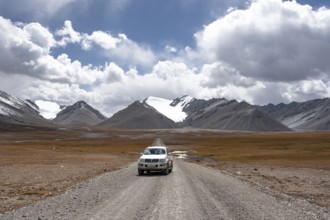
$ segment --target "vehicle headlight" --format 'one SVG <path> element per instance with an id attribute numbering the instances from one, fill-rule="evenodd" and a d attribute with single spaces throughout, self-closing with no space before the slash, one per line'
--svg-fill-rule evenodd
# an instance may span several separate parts
<path id="1" fill-rule="evenodd" d="M 144 159 L 139 159 L 139 162 L 142 163 L 144 162 Z"/>
<path id="2" fill-rule="evenodd" d="M 160 163 L 166 163 L 167 161 L 167 159 L 160 159 L 160 161 L 159 159 Z"/>

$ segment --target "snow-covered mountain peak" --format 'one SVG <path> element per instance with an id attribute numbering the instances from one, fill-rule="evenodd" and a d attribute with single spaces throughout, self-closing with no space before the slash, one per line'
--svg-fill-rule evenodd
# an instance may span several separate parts
<path id="1" fill-rule="evenodd" d="M 16 108 L 20 108 L 26 104 L 22 101 L 22 100 L 12 96 L 6 93 L 7 92 L 0 91 L 0 101 L 8 105 Z"/>
<path id="2" fill-rule="evenodd" d="M 26 102 L 25 103 L 30 107 L 36 111 L 39 112 L 39 107 L 32 101 L 28 99 L 24 101 Z"/>
<path id="3" fill-rule="evenodd" d="M 43 118 L 39 115 L 39 111 L 38 106 L 35 105 L 33 101 L 28 100 L 24 101 L 19 98 L 10 95 L 5 92 L 1 91 L 0 92 L 0 127 L 5 124 L 20 125 L 31 125 L 35 126 L 42 125 L 49 125 L 48 121 Z"/>
<path id="4" fill-rule="evenodd" d="M 187 115 L 183 110 L 183 109 L 185 105 L 182 104 L 186 102 L 187 102 L 188 98 L 186 99 L 182 97 L 182 100 L 178 101 L 175 105 L 171 104 L 175 102 L 175 100 L 170 100 L 151 96 L 144 100 L 143 99 L 143 103 L 145 103 L 154 108 L 159 112 L 164 115 L 168 118 L 175 122 L 182 122 L 187 116 Z M 181 104 L 178 103 L 183 103 Z"/>
<path id="5" fill-rule="evenodd" d="M 23 101 L 20 99 L 10 95 L 3 91 L 0 91 L 0 115 L 12 116 L 16 115 L 17 116 L 21 116 L 21 111 L 25 109 L 26 110 L 35 113 L 39 112 L 38 111 L 36 108 L 36 106 L 33 106 L 32 101 L 30 104 L 30 101 Z"/>
<path id="6" fill-rule="evenodd" d="M 35 103 L 39 108 L 40 115 L 47 119 L 54 119 L 58 113 L 62 110 L 60 105 L 55 102 L 39 100 L 36 100 Z"/>
<path id="7" fill-rule="evenodd" d="M 86 102 L 81 100 L 82 101 L 78 101 L 75 105 L 79 108 L 83 108 L 87 106 L 87 103 Z"/>
<path id="8" fill-rule="evenodd" d="M 169 105 L 174 106 L 178 106 L 178 105 L 182 107 L 183 108 L 188 107 L 190 103 L 190 102 L 194 100 L 194 97 L 193 97 L 186 95 L 184 96 L 180 97 L 182 98 L 177 98 L 173 100 L 173 102 Z"/>

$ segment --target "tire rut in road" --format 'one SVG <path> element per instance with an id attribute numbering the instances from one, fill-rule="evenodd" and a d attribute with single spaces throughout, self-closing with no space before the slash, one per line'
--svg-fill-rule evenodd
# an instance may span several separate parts
<path id="1" fill-rule="evenodd" d="M 213 191 L 218 191 L 218 187 L 217 186 L 214 190 L 207 188 L 206 187 L 202 177 L 197 176 L 194 170 L 189 169 L 189 168 L 184 166 L 185 174 L 190 177 L 189 178 L 189 182 L 191 186 L 192 190 L 192 191 L 196 196 L 196 203 L 199 204 L 200 208 L 203 218 L 200 219 L 208 219 L 213 218 L 216 216 L 220 217 L 224 219 L 231 219 L 230 212 L 228 206 L 219 201 L 218 198 L 222 198 L 220 197 L 216 197 L 214 196 L 219 194 L 218 193 Z"/>
<path id="2" fill-rule="evenodd" d="M 81 219 L 90 219 L 91 217 L 94 219 L 142 219 L 147 217 L 154 208 L 155 204 L 154 202 L 159 198 L 160 191 L 156 189 L 159 189 L 163 188 L 161 178 L 162 180 L 163 176 L 151 176 L 139 177 L 137 176 L 130 180 L 130 184 L 115 195 L 111 196 L 112 197 L 102 202 L 103 203 L 84 214 Z"/>
<path id="3" fill-rule="evenodd" d="M 235 189 L 241 186 L 235 186 L 235 184 L 226 182 L 228 177 L 223 178 L 222 174 L 216 175 L 215 176 L 213 172 L 208 174 L 208 169 L 204 170 L 201 173 L 200 167 L 194 167 L 195 165 L 188 166 L 184 165 L 184 169 L 186 174 L 190 177 L 190 182 L 194 192 L 197 198 L 197 202 L 200 206 L 203 214 L 203 219 L 208 219 L 216 217 L 220 219 L 264 219 L 256 213 L 254 213 L 252 208 L 245 205 L 241 200 L 240 202 L 241 196 L 235 196 Z M 244 191 L 239 194 L 242 195 Z M 248 193 L 247 191 L 244 192 Z"/>
<path id="4" fill-rule="evenodd" d="M 293 198 L 284 199 L 271 194 L 269 191 L 265 193 L 266 188 L 261 189 L 257 189 L 248 183 L 228 175 L 224 174 L 219 171 L 193 164 L 182 163 L 182 168 L 185 174 L 191 178 L 190 182 L 204 214 L 204 219 L 290 219 L 328 219 L 328 214 L 320 212 L 318 208 L 304 201 L 300 201 Z"/>
<path id="5" fill-rule="evenodd" d="M 197 219 L 202 219 L 199 207 L 196 203 L 195 193 L 192 190 L 190 186 L 189 180 L 184 172 L 181 167 L 180 163 L 175 163 L 173 173 L 167 176 L 167 177 L 164 181 L 164 187 L 163 187 L 155 208 L 152 214 L 152 219 L 169 219 L 173 220 L 180 219 L 188 219 L 192 220 Z"/>

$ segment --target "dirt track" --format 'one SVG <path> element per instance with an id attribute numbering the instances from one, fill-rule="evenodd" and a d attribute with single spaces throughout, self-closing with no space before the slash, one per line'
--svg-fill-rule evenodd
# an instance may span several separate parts
<path id="1" fill-rule="evenodd" d="M 216 170 L 178 160 L 176 160 L 174 170 L 169 176 L 159 175 L 153 175 L 137 176 L 136 163 L 127 168 L 117 171 L 103 174 L 61 195 L 47 199 L 29 207 L 23 208 L 8 214 L 0 216 L 1 219 L 126 219 L 330 219 L 329 215 L 319 208 L 302 200 L 295 199 L 286 195 L 277 193 L 269 189 L 250 184 Z"/>

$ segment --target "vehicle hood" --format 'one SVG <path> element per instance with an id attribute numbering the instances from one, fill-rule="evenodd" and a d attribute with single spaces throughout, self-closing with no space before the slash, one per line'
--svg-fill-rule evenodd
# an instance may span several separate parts
<path id="1" fill-rule="evenodd" d="M 166 155 L 143 155 L 139 158 L 142 159 L 166 159 Z"/>

